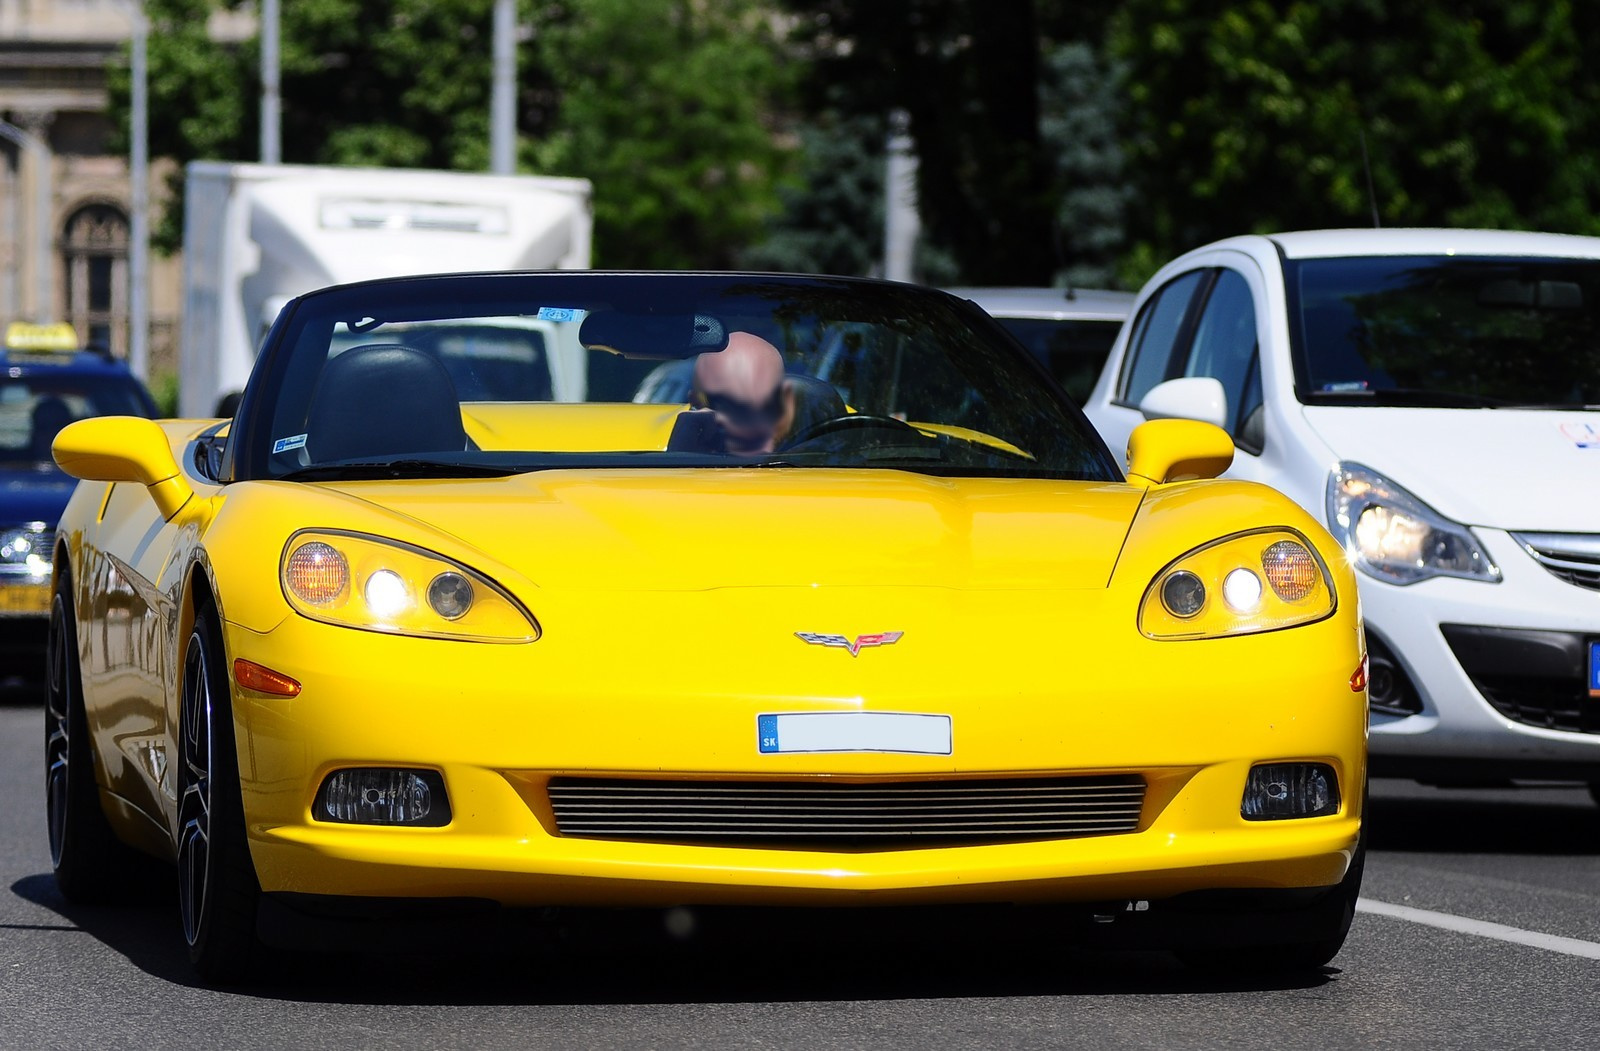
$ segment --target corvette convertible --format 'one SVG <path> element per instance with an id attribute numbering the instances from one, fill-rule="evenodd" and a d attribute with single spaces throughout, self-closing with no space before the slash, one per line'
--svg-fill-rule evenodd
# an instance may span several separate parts
<path id="1" fill-rule="evenodd" d="M 976 306 L 935 290 L 875 281 L 766 275 L 572 273 L 431 276 L 331 287 L 291 301 L 276 320 L 233 420 L 88 419 L 59 433 L 54 458 L 80 481 L 56 536 L 46 731 L 48 829 L 55 879 L 70 901 L 114 896 L 134 850 L 173 862 L 182 933 L 200 976 L 219 983 L 247 974 L 262 945 L 297 946 L 322 925 L 403 924 L 411 912 L 540 915 L 549 908 L 991 906 L 1079 916 L 1201 960 L 1312 969 L 1334 957 L 1347 933 L 1361 879 L 1366 750 L 1365 655 L 1352 569 L 1322 525 L 1279 493 L 1254 483 L 1214 480 L 1234 455 L 1226 433 L 1196 420 L 1156 420 L 1133 431 L 1122 466 L 1042 367 Z M 445 369 L 433 337 L 521 318 L 550 321 L 587 359 L 586 402 L 462 400 L 474 348 L 456 345 Z M 684 404 L 631 403 L 640 378 L 671 359 L 693 360 Z"/>

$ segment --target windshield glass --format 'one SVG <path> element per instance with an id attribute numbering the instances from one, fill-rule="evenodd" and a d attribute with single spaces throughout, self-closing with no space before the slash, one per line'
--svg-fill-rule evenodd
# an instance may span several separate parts
<path id="1" fill-rule="evenodd" d="M 1088 399 L 1123 323 L 1117 320 L 1008 317 L 996 315 L 996 320 L 1024 345 L 1052 374 L 1077 403 L 1082 404 Z"/>
<path id="2" fill-rule="evenodd" d="M 309 295 L 294 304 L 247 389 L 235 438 L 235 476 L 304 479 L 502 474 L 559 467 L 871 467 L 934 473 L 1105 480 L 1121 478 L 1103 445 L 1076 408 L 1053 392 L 1027 357 L 991 331 L 976 309 L 935 291 L 861 281 L 732 275 L 570 273 L 419 278 L 348 286 Z"/>
<path id="3" fill-rule="evenodd" d="M 79 374 L 42 374 L 19 370 L 20 376 L 0 376 L 0 463 L 54 469 L 50 446 L 57 432 L 69 423 L 88 417 L 104 415 L 151 416 L 151 411 L 139 387 L 130 379 Z"/>
<path id="4" fill-rule="evenodd" d="M 1371 257 L 1289 261 L 1285 266 L 1293 300 L 1296 388 L 1302 402 L 1450 407 L 1579 407 L 1600 404 L 1600 260 L 1433 257 Z"/>

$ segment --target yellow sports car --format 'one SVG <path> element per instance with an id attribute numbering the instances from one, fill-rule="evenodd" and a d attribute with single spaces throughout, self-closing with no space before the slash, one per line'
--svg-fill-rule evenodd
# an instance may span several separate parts
<path id="1" fill-rule="evenodd" d="M 46 750 L 50 847 L 62 894 L 86 902 L 115 892 L 129 848 L 175 862 L 183 934 L 200 975 L 221 982 L 245 973 L 260 943 L 296 943 L 317 925 L 453 907 L 970 904 L 1059 905 L 1211 958 L 1268 967 L 1320 967 L 1341 947 L 1359 891 L 1366 756 L 1365 660 L 1355 584 L 1343 553 L 1314 519 L 1270 488 L 1214 479 L 1234 454 L 1224 432 L 1194 421 L 1155 420 L 1133 432 L 1125 472 L 1046 372 L 975 306 L 935 290 L 872 281 L 763 275 L 572 273 L 418 277 L 330 288 L 293 300 L 277 318 L 233 421 L 85 419 L 59 433 L 53 455 L 80 482 L 57 532 Z M 517 391 L 519 370 L 580 369 L 586 403 L 465 400 L 458 391 Z M 692 360 L 686 404 L 633 403 L 639 381 L 670 359 Z M 550 338 L 535 361 L 492 334 L 535 322 Z"/>

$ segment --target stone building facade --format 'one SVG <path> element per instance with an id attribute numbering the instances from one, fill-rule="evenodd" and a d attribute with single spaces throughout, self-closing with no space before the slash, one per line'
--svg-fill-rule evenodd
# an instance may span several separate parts
<path id="1" fill-rule="evenodd" d="M 114 128 L 108 114 L 107 65 L 121 59 L 131 34 L 134 5 L 128 0 L 0 0 L 0 261 L 0 325 L 11 320 L 71 321 L 84 341 L 104 343 L 119 357 L 128 354 L 130 284 L 128 266 L 132 204 L 127 156 L 110 151 Z M 175 370 L 181 305 L 181 260 L 151 254 L 149 281 L 149 368 L 152 376 Z M 162 205 L 168 169 L 154 163 L 149 180 L 152 223 Z"/>

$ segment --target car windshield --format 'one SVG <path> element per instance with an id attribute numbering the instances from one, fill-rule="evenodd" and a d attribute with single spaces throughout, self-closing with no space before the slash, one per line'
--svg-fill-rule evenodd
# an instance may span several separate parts
<path id="1" fill-rule="evenodd" d="M 1043 363 L 1067 392 L 1080 404 L 1087 400 L 1121 328 L 1122 321 L 1117 320 L 1010 317 L 996 315 L 996 320 Z"/>
<path id="2" fill-rule="evenodd" d="M 1504 408 L 1525 407 L 1570 409 L 1600 404 L 1600 260 L 1445 257 L 1310 258 L 1285 264 L 1293 303 L 1296 388 L 1301 401 L 1315 403 Z"/>
<path id="3" fill-rule="evenodd" d="M 563 467 L 677 467 L 890 468 L 938 474 L 1111 480 L 1121 478 L 1113 460 L 1078 410 L 1049 388 L 1037 366 L 990 328 L 976 308 L 937 291 L 875 282 L 762 275 L 610 274 L 586 273 L 415 278 L 340 287 L 302 297 L 285 312 L 244 395 L 232 444 L 233 477 L 314 480 L 502 474 Z"/>
<path id="4" fill-rule="evenodd" d="M 8 466 L 53 467 L 51 444 L 58 430 L 81 418 L 104 415 L 151 416 L 151 411 L 135 381 L 111 375 L 51 374 L 17 369 L 18 376 L 0 376 L 0 462 Z"/>

